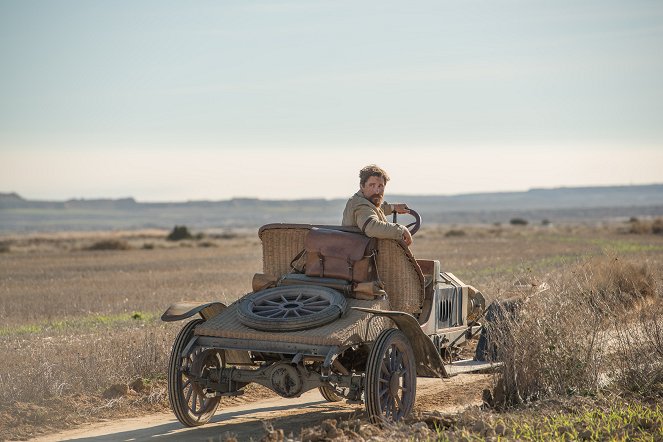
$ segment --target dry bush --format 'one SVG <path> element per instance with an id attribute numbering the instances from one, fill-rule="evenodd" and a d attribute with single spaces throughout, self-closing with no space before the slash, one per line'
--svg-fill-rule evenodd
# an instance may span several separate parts
<path id="1" fill-rule="evenodd" d="M 652 226 L 652 233 L 655 234 L 663 234 L 663 218 L 658 218 L 653 221 Z"/>
<path id="2" fill-rule="evenodd" d="M 628 232 L 634 234 L 663 234 L 663 218 L 657 218 L 653 220 L 640 220 L 636 218 L 632 218 L 629 222 L 630 226 L 629 227 Z"/>
<path id="3" fill-rule="evenodd" d="M 645 264 L 637 264 L 631 261 L 613 256 L 601 256 L 591 258 L 581 264 L 579 269 L 572 273 L 577 279 L 577 289 L 582 297 L 586 297 L 592 306 L 599 312 L 608 317 L 619 314 L 637 307 L 656 296 L 656 278 L 650 267 Z"/>
<path id="4" fill-rule="evenodd" d="M 62 333 L 51 337 L 22 335 L 1 338 L 3 350 L 0 354 L 6 367 L 15 367 L 0 374 L 0 408 L 6 407 L 14 401 L 40 403 L 43 399 L 77 393 L 93 394 L 102 392 L 113 384 L 129 382 L 137 378 L 153 379 L 163 377 L 175 331 L 165 323 L 144 323 L 140 321 L 133 327 L 119 328 L 110 326 L 107 330 L 84 333 Z"/>
<path id="5" fill-rule="evenodd" d="M 648 267 L 609 257 L 590 259 L 552 281 L 550 290 L 539 294 L 520 305 L 515 314 L 504 312 L 489 327 L 492 342 L 496 345 L 498 359 L 504 362 L 500 379 L 493 392 L 493 399 L 496 405 L 514 404 L 533 400 L 548 396 L 597 391 L 606 381 L 604 373 L 616 369 L 608 364 L 612 360 L 608 357 L 614 350 L 614 324 L 622 317 L 626 317 L 624 312 L 642 305 L 642 300 L 658 299 L 654 276 Z M 642 336 L 638 336 L 637 341 L 642 343 Z"/>
<path id="6" fill-rule="evenodd" d="M 132 248 L 127 241 L 120 239 L 103 239 L 105 240 L 100 240 L 87 247 L 86 246 L 86 250 L 128 250 Z"/>
<path id="7" fill-rule="evenodd" d="M 622 390 L 635 392 L 647 396 L 656 396 L 663 397 L 663 299 L 658 298 L 652 304 L 641 310 L 638 320 L 630 323 L 618 323 L 616 335 L 614 341 L 613 364 L 617 367 L 613 375 L 615 384 Z"/>

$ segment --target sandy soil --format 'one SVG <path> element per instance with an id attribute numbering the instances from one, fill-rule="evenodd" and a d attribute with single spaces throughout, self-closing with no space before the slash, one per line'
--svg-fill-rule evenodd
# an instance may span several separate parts
<path id="1" fill-rule="evenodd" d="M 343 402 L 333 403 L 326 402 L 315 389 L 295 399 L 288 399 L 277 397 L 229 407 L 221 407 L 211 422 L 204 426 L 195 428 L 185 428 L 169 413 L 150 414 L 142 417 L 101 423 L 37 438 L 36 441 L 45 442 L 68 440 L 77 440 L 103 442 L 118 441 L 150 441 L 157 437 L 162 441 L 200 441 L 223 440 L 228 436 L 234 436 L 239 440 L 259 440 L 265 433 L 266 426 L 270 425 L 276 429 L 283 429 L 286 435 L 292 432 L 295 436 L 305 427 L 310 427 L 330 418 L 341 420 L 360 415 L 364 412 L 363 406 L 354 404 L 350 405 Z M 490 374 L 462 374 L 447 380 L 418 378 L 416 412 L 437 411 L 444 413 L 453 413 L 475 405 L 481 405 L 481 391 L 491 384 Z"/>

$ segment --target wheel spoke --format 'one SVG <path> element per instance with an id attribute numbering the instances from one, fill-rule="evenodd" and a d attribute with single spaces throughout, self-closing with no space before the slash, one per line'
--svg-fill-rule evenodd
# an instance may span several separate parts
<path id="1" fill-rule="evenodd" d="M 194 394 L 194 389 L 192 385 L 189 385 L 189 390 L 186 394 L 185 401 L 187 404 L 190 402 L 193 392 Z"/>
<path id="2" fill-rule="evenodd" d="M 199 396 L 199 405 L 200 403 L 199 411 L 200 413 L 204 412 L 205 407 L 204 405 L 205 399 L 203 395 L 201 393 Z"/>
<path id="3" fill-rule="evenodd" d="M 189 405 L 189 407 L 193 413 L 196 413 L 197 407 L 197 403 L 198 393 L 193 389 L 191 390 L 192 394 L 191 397 L 191 401 Z"/>
<path id="4" fill-rule="evenodd" d="M 379 391 L 379 397 L 381 398 L 388 394 L 389 390 L 388 386 L 387 388 L 381 389 Z"/>
<path id="5" fill-rule="evenodd" d="M 303 302 L 307 307 L 316 306 L 328 306 L 330 305 L 329 301 L 325 300 L 318 300 L 320 301 L 310 302 Z"/>
<path id="6" fill-rule="evenodd" d="M 391 375 L 391 372 L 387 366 L 387 360 L 383 360 L 381 366 L 381 372 L 388 377 Z"/>
<path id="7" fill-rule="evenodd" d="M 403 405 L 401 399 L 398 395 L 394 395 L 394 397 L 395 403 L 398 409 L 401 410 L 403 409 Z"/>

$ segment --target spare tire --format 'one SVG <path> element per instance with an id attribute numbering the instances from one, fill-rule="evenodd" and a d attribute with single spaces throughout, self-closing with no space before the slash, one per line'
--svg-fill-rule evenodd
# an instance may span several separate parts
<path id="1" fill-rule="evenodd" d="M 327 287 L 307 285 L 292 285 L 272 288 L 252 293 L 239 300 L 238 317 L 241 323 L 249 327 L 263 331 L 292 331 L 308 329 L 321 326 L 333 321 L 341 316 L 345 311 L 347 304 L 345 298 L 340 292 Z"/>

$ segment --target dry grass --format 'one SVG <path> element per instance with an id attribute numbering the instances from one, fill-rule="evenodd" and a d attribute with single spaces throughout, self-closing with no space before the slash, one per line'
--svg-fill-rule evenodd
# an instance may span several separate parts
<path id="1" fill-rule="evenodd" d="M 27 437 L 38 427 L 52 428 L 75 424 L 93 415 L 100 418 L 166 407 L 163 378 L 172 340 L 181 324 L 162 324 L 156 319 L 171 302 L 188 299 L 231 301 L 250 290 L 251 276 L 261 269 L 261 251 L 257 234 L 225 232 L 205 236 L 205 247 L 195 240 L 185 240 L 174 243 L 165 241 L 166 231 L 146 231 L 1 237 L 7 251 L 0 253 L 0 355 L 6 368 L 0 375 L 0 437 Z M 516 396 L 523 400 L 597 387 L 600 380 L 599 366 L 605 358 L 595 350 L 603 341 L 615 338 L 604 325 L 616 320 L 611 310 L 596 309 L 617 303 L 623 311 L 646 305 L 644 299 L 661 292 L 652 279 L 660 281 L 663 270 L 663 236 L 650 234 L 620 235 L 614 226 L 462 226 L 464 236 L 445 236 L 454 226 L 425 227 L 415 238 L 413 251 L 416 257 L 440 259 L 443 269 L 478 287 L 491 299 L 512 296 L 515 282 L 547 281 L 552 288 L 529 301 L 518 329 L 509 329 L 518 344 L 512 354 L 512 372 L 505 371 L 505 378 L 514 379 Z M 647 344 L 641 335 L 627 337 L 640 343 L 620 352 L 629 358 L 620 361 L 612 355 L 611 364 L 623 364 L 616 382 L 648 388 L 648 384 L 628 371 L 638 351 L 648 351 L 660 344 L 660 337 Z M 103 398 L 105 392 L 114 384 L 127 385 L 142 378 L 151 388 L 114 399 Z M 97 241 L 109 240 L 125 241 L 131 249 L 94 251 L 84 249 Z M 643 326 L 660 331 L 660 315 L 642 319 Z M 660 354 L 650 350 L 651 357 L 660 362 Z M 549 343 L 545 346 L 531 346 L 532 342 Z"/>

